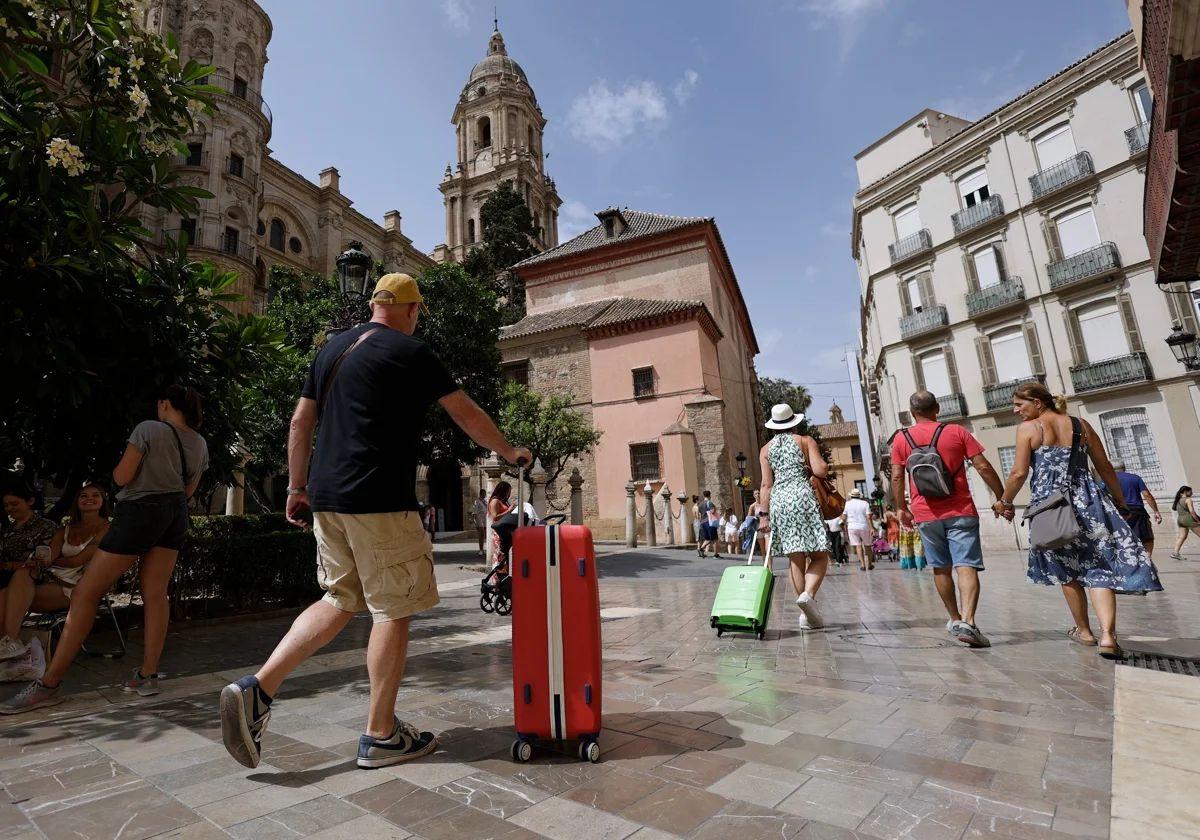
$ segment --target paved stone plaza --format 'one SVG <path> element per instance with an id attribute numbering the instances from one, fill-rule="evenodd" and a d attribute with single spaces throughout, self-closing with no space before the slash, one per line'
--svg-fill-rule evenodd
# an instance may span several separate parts
<path id="1" fill-rule="evenodd" d="M 493 838 L 549 837 L 564 840 L 679 837 L 748 840 L 759 838 L 1102 838 L 1109 834 L 1114 666 L 1065 638 L 1067 612 L 1059 592 L 1027 585 L 1017 554 L 990 556 L 979 620 L 995 647 L 974 652 L 949 642 L 931 576 L 885 565 L 868 574 L 841 568 L 828 579 L 820 599 L 829 628 L 801 635 L 786 578 L 778 576 L 769 638 L 716 637 L 706 621 L 720 564 L 686 552 L 604 550 L 602 588 L 606 666 L 604 756 L 595 766 L 543 752 L 526 766 L 510 761 L 511 692 L 506 620 L 480 613 L 474 575 L 458 568 L 471 553 L 439 550 L 442 606 L 415 623 L 412 656 L 398 706 L 403 717 L 442 734 L 442 748 L 430 759 L 389 769 L 357 770 L 352 759 L 366 712 L 365 618 L 287 684 L 276 704 L 262 766 L 248 771 L 226 756 L 215 710 L 218 688 L 264 657 L 290 621 L 285 617 L 187 627 L 168 640 L 164 694 L 144 699 L 111 688 L 137 662 L 135 650 L 124 661 L 81 660 L 71 680 L 72 698 L 61 706 L 0 722 L 0 778 L 8 799 L 0 808 L 0 837 L 111 838 Z M 1119 601 L 1125 637 L 1200 637 L 1200 560 L 1161 561 L 1165 594 Z"/>

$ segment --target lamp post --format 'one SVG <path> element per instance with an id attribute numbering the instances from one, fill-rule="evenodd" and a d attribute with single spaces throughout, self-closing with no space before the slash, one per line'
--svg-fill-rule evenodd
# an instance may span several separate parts
<path id="1" fill-rule="evenodd" d="M 1200 346 L 1197 341 L 1197 337 L 1194 333 L 1185 331 L 1180 322 L 1174 322 L 1171 334 L 1165 341 L 1178 361 L 1189 371 L 1200 370 Z"/>
<path id="2" fill-rule="evenodd" d="M 368 289 L 370 278 L 371 258 L 363 249 L 363 243 L 359 241 L 351 241 L 345 251 L 340 254 L 335 260 L 339 286 L 342 298 L 327 333 L 330 337 L 354 326 L 361 321 L 363 307 L 368 295 Z"/>
<path id="3" fill-rule="evenodd" d="M 746 492 L 744 483 L 747 461 L 747 456 L 740 450 L 735 458 L 739 474 L 738 486 L 739 490 L 738 495 L 740 500 L 741 508 L 739 512 L 739 516 L 745 513 L 746 507 Z"/>

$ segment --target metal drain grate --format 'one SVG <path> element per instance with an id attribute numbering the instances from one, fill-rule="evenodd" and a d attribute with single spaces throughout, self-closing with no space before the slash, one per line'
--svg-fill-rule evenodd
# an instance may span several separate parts
<path id="1" fill-rule="evenodd" d="M 1176 674 L 1200 677 L 1200 661 L 1184 658 L 1129 652 L 1123 664 L 1130 666 Z"/>

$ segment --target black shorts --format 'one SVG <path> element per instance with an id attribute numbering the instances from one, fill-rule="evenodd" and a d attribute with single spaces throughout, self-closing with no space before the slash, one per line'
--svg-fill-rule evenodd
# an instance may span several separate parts
<path id="1" fill-rule="evenodd" d="M 1134 535 L 1139 541 L 1144 542 L 1152 541 L 1154 537 L 1150 516 L 1146 509 L 1141 507 L 1130 507 L 1131 514 L 1127 521 Z"/>
<path id="2" fill-rule="evenodd" d="M 131 500 L 117 500 L 110 527 L 99 544 L 99 549 L 117 555 L 142 555 L 155 546 L 178 551 L 184 547 L 189 523 L 186 497 L 181 493 L 171 493 L 143 497 Z"/>

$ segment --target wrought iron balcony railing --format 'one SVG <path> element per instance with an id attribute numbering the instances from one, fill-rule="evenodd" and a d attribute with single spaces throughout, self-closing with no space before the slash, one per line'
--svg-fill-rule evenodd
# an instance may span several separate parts
<path id="1" fill-rule="evenodd" d="M 230 157 L 226 159 L 225 172 L 230 175 L 239 178 L 252 186 L 257 188 L 258 176 L 258 172 L 247 165 L 244 161 Z"/>
<path id="2" fill-rule="evenodd" d="M 205 151 L 198 155 L 176 155 L 173 161 L 173 165 L 177 167 L 200 168 L 206 169 L 209 167 L 210 153 Z"/>
<path id="3" fill-rule="evenodd" d="M 923 252 L 932 249 L 932 240 L 928 229 L 921 229 L 915 233 L 905 237 L 889 245 L 889 252 L 892 265 L 896 263 Z"/>
<path id="4" fill-rule="evenodd" d="M 1089 152 L 1083 151 L 1029 177 L 1033 199 L 1036 200 L 1053 193 L 1061 189 L 1095 174 L 1093 162 Z"/>
<path id="5" fill-rule="evenodd" d="M 961 418 L 968 416 L 965 398 L 963 394 L 959 393 L 936 397 L 940 408 L 939 415 L 939 419 L 944 420 L 948 419 Z"/>
<path id="6" fill-rule="evenodd" d="M 1138 154 L 1146 150 L 1149 145 L 1149 135 L 1150 127 L 1148 122 L 1144 122 L 1126 130 L 1125 135 L 1127 142 L 1130 156 Z"/>
<path id="7" fill-rule="evenodd" d="M 992 195 L 970 207 L 963 209 L 952 215 L 952 222 L 955 234 L 959 235 L 1004 215 L 1003 204 L 1000 194 Z"/>
<path id="8" fill-rule="evenodd" d="M 933 331 L 948 327 L 949 323 L 947 310 L 944 305 L 937 305 L 900 317 L 900 329 L 902 338 L 906 340 Z"/>
<path id="9" fill-rule="evenodd" d="M 1151 380 L 1153 375 L 1147 356 L 1143 351 L 1109 359 L 1073 366 L 1070 371 L 1073 385 L 1076 392 L 1085 392 L 1123 384 Z"/>
<path id="10" fill-rule="evenodd" d="M 1031 382 L 1044 382 L 1044 375 L 1032 375 L 1030 376 L 991 385 L 985 385 L 983 389 L 986 407 L 990 411 L 995 411 L 1012 406 L 1014 392 L 1022 385 Z"/>
<path id="11" fill-rule="evenodd" d="M 1106 242 L 1092 248 L 1048 264 L 1047 269 L 1051 289 L 1059 289 L 1085 280 L 1112 273 L 1120 267 L 1120 256 L 1114 243 Z"/>
<path id="12" fill-rule="evenodd" d="M 237 257 L 251 264 L 254 263 L 255 251 L 253 246 L 239 237 L 233 237 L 227 234 L 220 236 L 219 248 L 223 253 Z"/>
<path id="13" fill-rule="evenodd" d="M 246 102 L 252 107 L 256 109 L 270 126 L 273 122 L 273 116 L 271 110 L 259 92 L 249 88 L 244 81 L 221 73 L 213 73 L 205 80 L 207 84 L 211 84 L 224 89 L 226 95 Z"/>
<path id="14" fill-rule="evenodd" d="M 1025 291 L 1020 277 L 1009 277 L 996 284 L 967 293 L 965 297 L 968 313 L 972 317 L 999 309 L 1006 306 L 1025 300 Z"/>
<path id="15" fill-rule="evenodd" d="M 172 240 L 180 244 L 193 245 L 198 245 L 202 243 L 203 233 L 203 228 L 198 225 L 194 229 L 181 228 L 165 229 L 160 231 L 159 240 L 159 245 L 165 245 L 168 240 Z"/>

